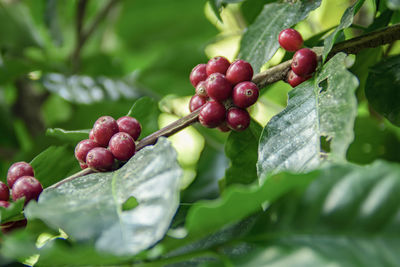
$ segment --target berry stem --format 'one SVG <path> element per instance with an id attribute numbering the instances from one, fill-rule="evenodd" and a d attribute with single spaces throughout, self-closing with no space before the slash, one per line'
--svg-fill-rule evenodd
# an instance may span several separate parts
<path id="1" fill-rule="evenodd" d="M 328 56 L 328 59 L 337 53 L 342 52 L 356 54 L 363 49 L 376 47 L 393 42 L 400 39 L 400 23 L 377 31 L 373 32 L 335 44 Z M 197 110 L 178 120 L 155 132 L 139 141 L 136 146 L 136 151 L 138 151 L 146 146 L 156 144 L 158 137 L 168 137 L 198 121 L 200 109 Z M 260 89 L 275 82 L 286 79 L 292 60 L 289 60 L 253 76 L 252 82 L 256 84 Z M 88 168 L 83 170 L 56 183 L 47 188 L 55 188 L 67 182 L 94 172 L 94 171 Z M 318 54 L 318 60 L 321 60 L 321 47 L 317 47 L 312 50 Z"/>

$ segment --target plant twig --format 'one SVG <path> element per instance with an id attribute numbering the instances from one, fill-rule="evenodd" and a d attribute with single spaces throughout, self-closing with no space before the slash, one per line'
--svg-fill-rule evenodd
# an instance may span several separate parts
<path id="1" fill-rule="evenodd" d="M 343 52 L 355 54 L 363 49 L 368 48 L 377 47 L 381 45 L 393 42 L 400 39 L 400 24 L 397 24 L 376 32 L 374 32 L 358 37 L 336 44 L 328 56 L 328 58 L 339 52 Z M 136 152 L 146 146 L 151 145 L 156 143 L 159 137 L 168 137 L 181 130 L 197 122 L 200 109 L 199 109 L 174 122 L 146 137 L 139 141 L 136 147 Z M 259 88 L 263 88 L 268 85 L 278 81 L 286 79 L 287 73 L 290 69 L 291 60 L 288 60 L 263 72 L 255 75 L 252 80 Z M 85 169 L 49 187 L 51 188 L 55 188 L 66 182 L 91 173 L 94 172 L 89 169 Z M 320 52 L 318 57 L 321 58 Z M 314 50 L 322 50 L 317 48 Z"/>

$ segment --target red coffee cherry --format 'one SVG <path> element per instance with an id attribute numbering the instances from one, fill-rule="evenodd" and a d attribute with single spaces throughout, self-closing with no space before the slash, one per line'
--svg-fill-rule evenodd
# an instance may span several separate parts
<path id="1" fill-rule="evenodd" d="M 193 86 L 196 87 L 199 82 L 207 79 L 206 66 L 206 64 L 199 64 L 193 68 L 190 75 L 190 81 Z"/>
<path id="2" fill-rule="evenodd" d="M 21 228 L 25 228 L 27 224 L 27 220 L 25 219 L 22 220 L 9 222 L 1 225 L 1 230 L 3 234 L 8 234 L 13 231 Z"/>
<path id="3" fill-rule="evenodd" d="M 134 118 L 129 116 L 123 116 L 117 120 L 117 122 L 119 129 L 120 132 L 124 132 L 129 134 L 134 140 L 137 140 L 139 137 L 141 133 L 141 126 L 139 122 Z"/>
<path id="4" fill-rule="evenodd" d="M 229 132 L 231 130 L 228 126 L 226 122 L 224 122 L 218 126 L 217 129 L 222 132 Z"/>
<path id="5" fill-rule="evenodd" d="M 10 188 L 12 188 L 13 185 L 17 179 L 23 176 L 34 176 L 34 172 L 32 167 L 29 163 L 23 162 L 17 162 L 13 164 L 12 164 L 8 170 L 7 177 L 7 183 Z"/>
<path id="6" fill-rule="evenodd" d="M 317 64 L 317 55 L 310 49 L 306 48 L 302 48 L 295 53 L 293 57 L 291 65 L 291 70 L 292 68 L 293 72 L 300 76 L 305 77 L 306 77 L 311 74 L 316 70 Z"/>
<path id="7" fill-rule="evenodd" d="M 229 82 L 234 85 L 235 85 L 241 82 L 247 81 L 251 81 L 251 80 L 253 76 L 253 70 L 250 64 L 247 62 L 243 60 L 237 60 L 231 64 L 226 73 L 226 77 Z"/>
<path id="8" fill-rule="evenodd" d="M 220 73 L 224 75 L 225 75 L 228 68 L 229 68 L 230 64 L 229 60 L 224 57 L 220 56 L 218 56 L 209 60 L 206 67 L 206 72 L 208 76 L 214 73 Z"/>
<path id="9" fill-rule="evenodd" d="M 192 112 L 196 110 L 201 107 L 207 103 L 207 98 L 202 96 L 196 95 L 194 95 L 190 100 L 189 104 L 189 108 L 190 112 Z"/>
<path id="10" fill-rule="evenodd" d="M 8 201 L 9 199 L 9 190 L 8 186 L 4 183 L 0 181 L 0 201 Z"/>
<path id="11" fill-rule="evenodd" d="M 108 143 L 111 138 L 115 133 L 119 132 L 119 128 L 116 120 L 113 118 L 109 116 L 103 116 L 99 118 L 98 118 L 93 127 L 93 133 L 94 141 L 100 145 L 101 146 L 107 147 Z"/>
<path id="12" fill-rule="evenodd" d="M 93 131 L 93 129 L 91 129 L 89 133 L 89 138 L 90 140 L 94 140 Z"/>
<path id="13" fill-rule="evenodd" d="M 0 207 L 8 208 L 10 204 L 8 201 L 0 200 Z"/>
<path id="14" fill-rule="evenodd" d="M 242 82 L 236 85 L 233 90 L 232 98 L 235 105 L 241 108 L 246 108 L 252 105 L 257 101 L 259 94 L 259 90 L 257 86 L 257 85 L 252 82 L 246 81 L 247 82 Z"/>
<path id="15" fill-rule="evenodd" d="M 33 200 L 37 200 L 38 199 L 40 194 L 43 190 L 42 186 L 39 181 L 35 178 L 31 176 L 24 176 L 20 178 L 14 183 L 14 184 L 12 188 L 12 197 L 13 201 L 15 201 L 20 198 L 25 197 L 25 206 L 29 201 Z"/>
<path id="16" fill-rule="evenodd" d="M 278 38 L 279 43 L 281 47 L 288 51 L 294 52 L 298 50 L 302 47 L 303 43 L 303 41 L 302 37 L 300 33 L 294 29 L 289 28 L 281 31 Z"/>
<path id="17" fill-rule="evenodd" d="M 229 127 L 233 130 L 238 131 L 242 131 L 248 128 L 248 127 L 250 123 L 250 116 L 247 110 L 233 107 L 235 108 L 230 108 L 227 113 L 227 123 Z"/>
<path id="18" fill-rule="evenodd" d="M 208 97 L 206 90 L 206 81 L 202 81 L 198 83 L 196 87 L 196 95 L 202 96 L 204 97 Z"/>
<path id="19" fill-rule="evenodd" d="M 89 167 L 94 170 L 99 171 L 108 171 L 112 169 L 114 162 L 114 157 L 112 153 L 107 149 L 102 147 L 96 147 L 89 151 L 86 158 L 86 162 L 88 166 Z"/>
<path id="20" fill-rule="evenodd" d="M 293 87 L 295 87 L 300 84 L 309 79 L 313 76 L 312 75 L 306 76 L 308 77 L 303 77 L 299 76 L 291 70 L 288 73 L 287 80 L 289 84 Z"/>
<path id="21" fill-rule="evenodd" d="M 88 168 L 88 165 L 85 163 L 83 163 L 79 162 L 80 166 L 82 170 Z"/>
<path id="22" fill-rule="evenodd" d="M 201 108 L 201 110 L 199 114 L 199 120 L 202 125 L 209 128 L 213 128 L 218 126 L 222 123 L 224 122 L 226 114 L 226 110 L 223 104 L 220 103 L 212 100 L 208 102 Z"/>
<path id="23" fill-rule="evenodd" d="M 135 142 L 133 138 L 127 133 L 123 132 L 119 132 L 114 135 L 111 139 L 109 143 L 109 149 L 115 158 L 121 161 L 126 161 L 130 159 L 135 153 Z"/>
<path id="24" fill-rule="evenodd" d="M 208 96 L 213 99 L 217 101 L 223 101 L 227 99 L 231 96 L 232 90 L 232 86 L 231 84 L 226 78 L 223 74 L 217 73 L 213 73 L 207 78 L 206 83 L 206 91 Z"/>
<path id="25" fill-rule="evenodd" d="M 85 139 L 85 140 L 80 141 L 75 148 L 75 156 L 77 160 L 81 163 L 85 163 L 87 154 L 90 150 L 96 147 L 99 147 L 99 143 L 98 145 L 95 141 L 89 139 Z"/>

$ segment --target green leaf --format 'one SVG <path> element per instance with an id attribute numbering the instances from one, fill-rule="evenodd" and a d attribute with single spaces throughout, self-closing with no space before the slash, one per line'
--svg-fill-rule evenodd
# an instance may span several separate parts
<path id="1" fill-rule="evenodd" d="M 231 132 L 225 144 L 225 152 L 230 161 L 230 165 L 225 174 L 225 181 L 227 186 L 234 183 L 247 184 L 254 182 L 257 178 L 257 172 L 256 165 L 258 157 L 257 153 L 258 147 L 258 142 L 261 134 L 262 128 L 256 121 L 252 121 L 248 129 L 241 132 Z"/>
<path id="2" fill-rule="evenodd" d="M 31 164 L 35 171 L 35 176 L 41 183 L 44 189 L 45 188 L 80 170 L 79 164 L 74 156 L 74 149 L 70 146 L 65 145 L 63 146 L 52 146 L 47 149 L 38 155 L 32 160 Z"/>
<path id="3" fill-rule="evenodd" d="M 99 77 L 93 78 L 89 76 L 80 75 L 66 76 L 60 73 L 51 73 L 43 76 L 43 86 L 51 92 L 59 95 L 63 98 L 73 103 L 90 104 L 94 102 L 98 102 L 109 99 L 109 100 L 116 101 L 122 98 L 125 99 L 133 99 L 137 98 L 141 95 L 140 90 L 135 84 L 134 80 L 136 75 L 134 72 L 131 76 L 124 79 L 113 79 L 106 77 Z"/>
<path id="4" fill-rule="evenodd" d="M 156 101 L 148 97 L 142 97 L 136 101 L 129 111 L 127 115 L 136 118 L 140 123 L 142 127 L 141 138 L 145 137 L 158 130 L 159 129 L 158 124 L 158 119 L 160 112 Z"/>
<path id="5" fill-rule="evenodd" d="M 399 10 L 400 8 L 400 0 L 388 0 L 386 1 L 388 8 L 389 8 L 393 10 Z"/>
<path id="6" fill-rule="evenodd" d="M 385 117 L 395 125 L 400 126 L 400 90 L 399 92 L 400 84 L 400 56 L 395 56 L 383 60 L 372 67 L 368 76 L 365 89 L 366 96 L 371 106 L 379 113 Z"/>
<path id="7" fill-rule="evenodd" d="M 343 30 L 343 29 L 347 28 L 353 23 L 353 19 L 355 15 L 359 10 L 365 1 L 366 0 L 358 0 L 358 1 L 351 6 L 351 7 L 347 8 L 342 17 L 339 25 L 335 30 L 335 31 L 328 36 L 325 40 L 324 44 L 323 57 L 324 62 L 326 58 L 333 46 L 335 44 Z"/>
<path id="8" fill-rule="evenodd" d="M 331 59 L 322 69 L 316 78 L 303 83 L 289 92 L 288 106 L 280 113 L 273 117 L 264 129 L 260 139 L 257 167 L 259 178 L 264 177 L 266 173 L 286 170 L 297 171 L 305 171 L 314 168 L 327 158 L 331 160 L 344 160 L 347 148 L 353 139 L 353 125 L 357 112 L 357 105 L 354 92 L 358 85 L 357 79 L 345 67 L 346 56 L 342 52 Z M 325 139 L 328 143 L 327 147 L 322 146 Z"/>
<path id="9" fill-rule="evenodd" d="M 66 130 L 59 128 L 50 128 L 46 130 L 46 135 L 48 136 L 55 137 L 61 140 L 62 141 L 77 143 L 84 139 L 88 139 L 88 137 L 90 130 Z"/>
<path id="10" fill-rule="evenodd" d="M 23 216 L 22 214 L 24 206 L 24 199 L 20 199 L 14 202 L 11 202 L 8 208 L 0 207 L 0 221 L 1 223 L 5 223 L 9 221 L 13 221 L 18 219 L 22 219 L 19 217 Z"/>
<path id="11" fill-rule="evenodd" d="M 321 2 L 320 0 L 314 1 L 303 1 L 305 0 L 294 3 L 274 3 L 265 5 L 261 13 L 254 22 L 247 30 L 244 34 L 241 43 L 239 58 L 243 59 L 251 63 L 255 73 L 259 72 L 261 67 L 273 56 L 279 47 L 278 36 L 281 30 L 292 26 L 305 18 L 309 12 L 317 8 Z"/>
<path id="12" fill-rule="evenodd" d="M 152 245 L 163 237 L 176 211 L 179 201 L 179 185 L 182 172 L 176 161 L 176 153 L 165 138 L 161 138 L 155 146 L 148 146 L 141 150 L 119 170 L 113 172 L 92 174 L 67 182 L 56 188 L 47 189 L 42 192 L 38 203 L 31 201 L 24 211 L 28 219 L 38 218 L 53 228 L 61 228 L 73 239 L 79 241 L 94 241 L 96 249 L 118 255 L 135 254 Z M 130 197 L 134 197 L 138 203 L 136 208 L 126 211 L 122 211 L 122 206 Z"/>

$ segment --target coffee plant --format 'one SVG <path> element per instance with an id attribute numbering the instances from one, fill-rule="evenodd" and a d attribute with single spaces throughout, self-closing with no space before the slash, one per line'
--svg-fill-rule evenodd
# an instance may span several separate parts
<path id="1" fill-rule="evenodd" d="M 0 0 L 0 265 L 5 266 L 363 266 L 400 266 L 400 261 L 400 2 L 395 0 L 176 0 L 172 1 L 86 0 Z"/>

